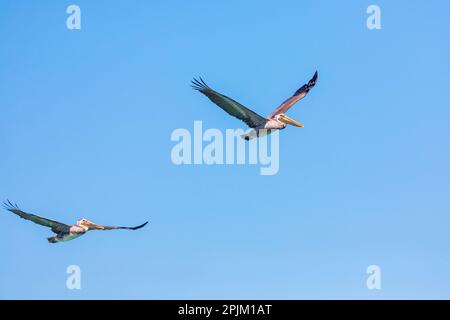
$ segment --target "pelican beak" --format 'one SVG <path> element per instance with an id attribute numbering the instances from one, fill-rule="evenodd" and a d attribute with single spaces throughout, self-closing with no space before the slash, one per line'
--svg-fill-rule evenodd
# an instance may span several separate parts
<path id="1" fill-rule="evenodd" d="M 283 115 L 278 119 L 281 121 L 286 124 L 288 124 L 299 127 L 304 127 L 304 125 L 292 119 L 285 115 Z"/>
<path id="2" fill-rule="evenodd" d="M 105 228 L 94 223 L 89 221 L 89 223 L 88 221 L 85 225 L 90 229 L 98 230 L 102 230 Z"/>

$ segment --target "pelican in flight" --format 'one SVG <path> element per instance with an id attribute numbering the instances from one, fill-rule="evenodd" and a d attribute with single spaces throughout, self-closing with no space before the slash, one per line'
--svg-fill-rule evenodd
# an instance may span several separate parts
<path id="1" fill-rule="evenodd" d="M 4 208 L 24 219 L 29 220 L 37 224 L 50 228 L 57 235 L 46 239 L 50 243 L 54 243 L 72 240 L 81 236 L 91 230 L 110 230 L 119 229 L 136 230 L 145 226 L 149 222 L 147 222 L 135 227 L 127 227 L 105 226 L 98 225 L 86 219 L 81 219 L 77 221 L 76 225 L 69 225 L 32 214 L 21 211 L 15 203 L 14 205 L 8 200 L 4 204 Z"/>
<path id="2" fill-rule="evenodd" d="M 205 95 L 213 102 L 229 114 L 245 122 L 251 129 L 250 131 L 240 137 L 248 140 L 269 134 L 274 130 L 279 130 L 284 129 L 287 125 L 291 125 L 299 127 L 303 127 L 304 125 L 292 119 L 285 115 L 288 109 L 297 102 L 306 96 L 311 89 L 315 86 L 318 76 L 317 70 L 311 80 L 296 91 L 291 97 L 286 100 L 266 118 L 261 116 L 234 100 L 213 90 L 200 77 L 200 80 L 194 79 L 192 82 L 192 87 Z"/>

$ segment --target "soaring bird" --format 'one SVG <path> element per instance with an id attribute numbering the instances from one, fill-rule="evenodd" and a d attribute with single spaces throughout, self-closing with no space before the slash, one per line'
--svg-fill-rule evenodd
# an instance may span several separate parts
<path id="1" fill-rule="evenodd" d="M 105 226 L 98 225 L 86 219 L 78 219 L 76 225 L 69 225 L 22 211 L 16 204 L 12 204 L 8 199 L 4 204 L 4 208 L 24 219 L 29 220 L 40 225 L 51 228 L 51 230 L 57 235 L 46 239 L 50 243 L 54 243 L 72 240 L 83 235 L 88 231 L 93 230 L 110 230 L 119 229 L 136 230 L 145 226 L 148 222 L 148 221 L 136 227 L 127 227 Z"/>
<path id="2" fill-rule="evenodd" d="M 250 131 L 240 137 L 248 140 L 269 134 L 274 130 L 280 130 L 285 128 L 288 124 L 303 128 L 304 124 L 299 123 L 285 115 L 288 109 L 297 102 L 306 96 L 310 90 L 314 87 L 317 81 L 318 75 L 316 70 L 311 80 L 300 88 L 290 97 L 286 100 L 266 118 L 261 116 L 234 100 L 211 89 L 202 79 L 198 80 L 194 78 L 192 82 L 192 87 L 205 95 L 213 102 L 229 114 L 245 122 L 251 129 Z"/>

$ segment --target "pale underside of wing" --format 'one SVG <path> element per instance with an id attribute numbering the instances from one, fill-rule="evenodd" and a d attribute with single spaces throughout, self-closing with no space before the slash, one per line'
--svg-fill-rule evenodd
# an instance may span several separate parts
<path id="1" fill-rule="evenodd" d="M 254 128 L 264 125 L 268 120 L 234 100 L 213 90 L 200 78 L 200 80 L 194 79 L 192 82 L 192 87 L 202 93 L 206 96 L 213 102 L 225 111 L 232 116 L 237 118 L 241 120 L 246 123 L 249 127 Z"/>
<path id="2" fill-rule="evenodd" d="M 269 119 L 276 115 L 286 113 L 290 107 L 294 105 L 297 102 L 306 96 L 310 90 L 314 87 L 317 81 L 318 75 L 318 74 L 317 70 L 311 80 L 296 91 L 291 97 L 286 100 L 274 111 L 269 115 Z"/>
<path id="3" fill-rule="evenodd" d="M 140 225 L 133 227 L 114 226 L 101 226 L 103 230 L 114 230 L 121 229 L 132 230 L 136 230 L 144 227 L 144 226 L 148 224 L 148 221 Z"/>
<path id="4" fill-rule="evenodd" d="M 12 204 L 8 199 L 7 202 L 4 202 L 4 208 L 9 211 L 17 215 L 22 218 L 33 222 L 40 225 L 51 228 L 54 233 L 60 233 L 69 232 L 70 226 L 63 223 L 42 217 L 32 214 L 21 211 L 17 205 L 18 204 Z"/>

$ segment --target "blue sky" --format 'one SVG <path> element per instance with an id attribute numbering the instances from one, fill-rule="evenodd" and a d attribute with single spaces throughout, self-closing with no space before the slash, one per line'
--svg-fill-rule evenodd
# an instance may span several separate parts
<path id="1" fill-rule="evenodd" d="M 446 94 L 449 90 L 450 48 L 448 40 L 450 3 L 446 1 L 350 1 L 346 2 L 290 1 L 93 1 L 0 2 L 0 104 L 1 108 L 0 129 L 0 198 L 15 201 L 24 210 L 73 224 L 81 216 L 102 224 L 132 225 L 151 220 L 147 227 L 139 231 L 93 232 L 68 243 L 49 245 L 46 240 L 51 231 L 3 211 L 0 217 L 0 298 L 79 299 L 106 298 L 140 299 L 263 298 L 290 299 L 337 299 L 450 298 L 450 199 L 449 103 Z M 310 94 L 287 113 L 306 126 L 281 131 L 280 170 L 276 176 L 260 176 L 258 166 L 176 166 L 170 161 L 171 133 L 175 128 L 192 128 L 195 120 L 202 120 L 204 128 L 246 128 L 188 86 L 192 77 L 200 75 L 214 88 L 265 115 L 307 81 L 317 68 L 320 80 Z M 382 30 L 366 29 L 366 9 L 371 3 L 381 6 Z M 82 30 L 66 29 L 66 7 L 75 3 L 81 7 Z M 382 272 L 382 290 L 366 289 L 366 266 L 377 264 Z M 66 267 L 75 264 L 81 267 L 82 290 L 66 289 Z"/>

